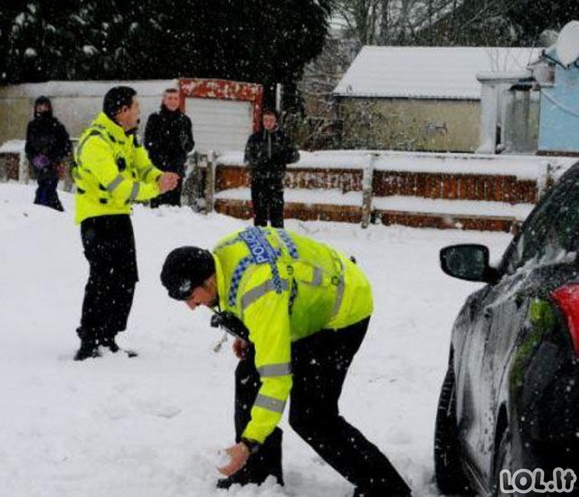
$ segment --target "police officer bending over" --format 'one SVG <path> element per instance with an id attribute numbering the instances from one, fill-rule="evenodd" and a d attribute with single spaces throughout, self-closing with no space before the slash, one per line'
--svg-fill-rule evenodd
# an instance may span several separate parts
<path id="1" fill-rule="evenodd" d="M 270 474 L 282 485 L 282 430 L 277 426 L 291 391 L 289 424 L 323 459 L 356 487 L 354 497 L 410 496 L 410 489 L 386 457 L 339 413 L 338 403 L 348 369 L 365 336 L 373 308 L 370 284 L 360 269 L 349 259 L 329 246 L 282 229 L 251 227 L 224 237 L 212 252 L 194 247 L 177 248 L 167 255 L 160 278 L 172 298 L 186 302 L 191 309 L 204 305 L 216 311 L 217 319 L 236 336 L 233 348 L 240 360 L 236 372 L 236 407 L 235 412 L 236 444 L 226 450 L 232 460 L 219 470 L 227 477 L 218 481 L 218 488 L 228 488 L 234 484 L 261 484 Z"/>

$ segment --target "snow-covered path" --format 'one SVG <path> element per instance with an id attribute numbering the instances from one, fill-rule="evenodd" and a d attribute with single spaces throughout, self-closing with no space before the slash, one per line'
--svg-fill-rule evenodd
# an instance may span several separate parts
<path id="1" fill-rule="evenodd" d="M 328 467 L 286 426 L 284 447 L 285 489 L 269 484 L 224 492 L 215 490 L 217 450 L 233 443 L 233 381 L 234 357 L 227 346 L 218 355 L 211 350 L 221 335 L 208 325 L 209 314 L 205 309 L 192 313 L 184 305 L 167 298 L 158 277 L 164 257 L 173 247 L 188 244 L 210 247 L 225 234 L 247 223 L 215 214 L 202 217 L 185 208 L 164 208 L 154 211 L 138 206 L 133 217 L 137 241 L 140 277 L 128 331 L 118 342 L 141 353 L 137 360 L 111 355 L 77 364 L 71 359 L 78 343 L 76 333 L 87 272 L 78 229 L 72 221 L 73 198 L 61 193 L 67 213 L 60 213 L 32 205 L 34 186 L 0 184 L 0 496 L 22 497 L 165 497 L 252 496 L 349 497 L 352 487 Z M 432 438 L 439 386 L 445 370 L 451 324 L 466 295 L 477 286 L 446 277 L 438 267 L 438 250 L 449 243 L 485 242 L 496 259 L 508 243 L 510 235 L 373 226 L 364 231 L 354 224 L 304 223 L 289 220 L 286 227 L 327 242 L 355 256 L 374 284 L 376 309 L 369 334 L 353 364 L 342 398 L 342 413 L 383 450 L 410 483 L 416 496 L 437 496 L 433 483 Z"/>

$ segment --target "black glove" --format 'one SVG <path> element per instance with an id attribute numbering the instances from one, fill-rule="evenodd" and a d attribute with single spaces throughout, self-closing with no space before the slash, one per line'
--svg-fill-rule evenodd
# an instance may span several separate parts
<path id="1" fill-rule="evenodd" d="M 222 329 L 233 336 L 249 342 L 249 331 L 245 326 L 242 321 L 229 311 L 218 311 L 211 318 L 211 327 L 218 328 L 218 327 Z"/>

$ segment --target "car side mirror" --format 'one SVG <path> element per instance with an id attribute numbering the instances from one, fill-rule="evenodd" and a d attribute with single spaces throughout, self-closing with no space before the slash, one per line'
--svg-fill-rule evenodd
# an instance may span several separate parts
<path id="1" fill-rule="evenodd" d="M 498 280 L 498 274 L 497 270 L 489 265 L 489 251 L 486 246 L 477 244 L 462 244 L 445 247 L 440 252 L 440 262 L 442 270 L 447 274 L 456 278 L 471 281 L 493 283 Z"/>

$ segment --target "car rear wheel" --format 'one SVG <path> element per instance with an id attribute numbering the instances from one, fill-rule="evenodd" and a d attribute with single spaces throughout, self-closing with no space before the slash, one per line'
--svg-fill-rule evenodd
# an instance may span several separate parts
<path id="1" fill-rule="evenodd" d="M 451 360 L 446 374 L 440 394 L 436 419 L 434 453 L 436 482 L 439 489 L 444 495 L 459 495 L 464 496 L 474 494 L 463 472 L 458 443 L 458 431 L 456 413 L 456 392 L 454 368 Z"/>
<path id="2" fill-rule="evenodd" d="M 493 497 L 513 497 L 513 492 L 506 493 L 501 489 L 500 480 L 500 474 L 503 469 L 512 470 L 512 451 L 511 434 L 509 428 L 507 427 L 502 434 L 499 445 L 495 452 L 494 482 Z"/>

